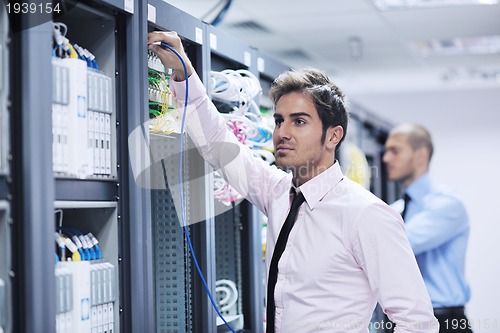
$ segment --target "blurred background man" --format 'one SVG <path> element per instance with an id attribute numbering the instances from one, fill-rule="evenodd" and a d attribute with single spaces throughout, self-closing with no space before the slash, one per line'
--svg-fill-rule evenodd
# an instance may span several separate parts
<path id="1" fill-rule="evenodd" d="M 386 165 L 389 179 L 402 183 L 404 197 L 391 205 L 400 212 L 405 222 L 408 237 L 432 301 L 435 316 L 440 321 L 440 332 L 472 332 L 464 308 L 470 297 L 470 291 L 464 275 L 465 258 L 469 233 L 469 222 L 465 207 L 461 200 L 451 189 L 434 181 L 429 174 L 429 165 L 433 152 L 433 146 L 430 133 L 422 126 L 414 124 L 401 124 L 391 131 L 385 145 L 383 160 Z"/>

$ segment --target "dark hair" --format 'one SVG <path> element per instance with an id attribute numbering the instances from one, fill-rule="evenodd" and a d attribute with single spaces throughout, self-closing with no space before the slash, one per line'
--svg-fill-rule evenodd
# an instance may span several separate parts
<path id="1" fill-rule="evenodd" d="M 301 92 L 311 97 L 323 126 L 323 131 L 321 139 L 321 143 L 325 143 L 326 132 L 329 127 L 341 126 L 344 133 L 336 148 L 336 152 L 346 135 L 348 120 L 349 117 L 346 106 L 345 96 L 341 91 L 328 77 L 325 73 L 319 70 L 311 68 L 305 68 L 300 70 L 293 70 L 287 71 L 279 75 L 274 81 L 271 87 L 270 94 L 272 100 L 275 106 L 279 99 L 284 95 L 293 92 Z"/>

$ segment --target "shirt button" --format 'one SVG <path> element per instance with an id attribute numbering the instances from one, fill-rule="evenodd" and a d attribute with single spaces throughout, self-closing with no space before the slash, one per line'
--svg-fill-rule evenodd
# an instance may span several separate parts
<path id="1" fill-rule="evenodd" d="M 276 308 L 276 312 L 277 314 L 281 314 L 282 313 L 282 309 L 280 308 Z"/>

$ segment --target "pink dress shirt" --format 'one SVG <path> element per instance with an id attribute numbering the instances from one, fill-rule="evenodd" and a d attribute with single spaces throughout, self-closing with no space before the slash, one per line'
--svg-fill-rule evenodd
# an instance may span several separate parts
<path id="1" fill-rule="evenodd" d="M 306 201 L 301 207 L 278 266 L 278 279 L 275 289 L 276 319 L 276 332 L 288 333 L 311 332 L 367 332 L 375 306 L 378 301 L 389 317 L 396 325 L 395 332 L 438 332 L 439 325 L 433 314 L 431 303 L 406 235 L 403 222 L 399 214 L 371 193 L 342 175 L 338 161 L 332 166 L 298 188 L 304 194 Z M 292 175 L 268 164 L 259 158 L 255 158 L 250 149 L 240 144 L 232 133 L 227 131 L 225 122 L 206 94 L 204 86 L 197 75 L 193 74 L 189 79 L 189 105 L 186 129 L 207 162 L 220 172 L 233 187 L 268 217 L 267 251 L 266 256 L 267 272 L 280 229 L 286 218 L 291 201 L 289 193 L 292 185 Z M 172 82 L 179 106 L 184 105 L 185 82 Z"/>

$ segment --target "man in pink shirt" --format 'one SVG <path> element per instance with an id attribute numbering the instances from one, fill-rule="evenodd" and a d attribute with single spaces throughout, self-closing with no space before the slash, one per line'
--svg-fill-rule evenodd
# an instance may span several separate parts
<path id="1" fill-rule="evenodd" d="M 378 302 L 396 326 L 394 332 L 438 332 L 438 323 L 434 317 L 430 300 L 405 233 L 403 222 L 399 214 L 371 193 L 344 176 L 335 157 L 336 151 L 345 136 L 348 118 L 343 94 L 322 72 L 313 69 L 285 72 L 276 79 L 271 90 L 271 97 L 275 105 L 273 141 L 277 166 L 271 166 L 259 158 L 255 158 L 249 148 L 239 143 L 235 136 L 226 129 L 225 121 L 208 97 L 202 84 L 184 51 L 180 39 L 175 32 L 153 32 L 148 35 L 148 45 L 160 58 L 165 66 L 173 69 L 175 74 L 171 84 L 179 105 L 185 105 L 185 76 L 181 62 L 174 53 L 152 43 L 163 42 L 178 50 L 187 65 L 189 95 L 186 128 L 204 158 L 241 194 L 264 213 L 268 218 L 267 250 L 266 257 L 268 281 L 267 332 L 368 332 L 372 312 Z"/>

